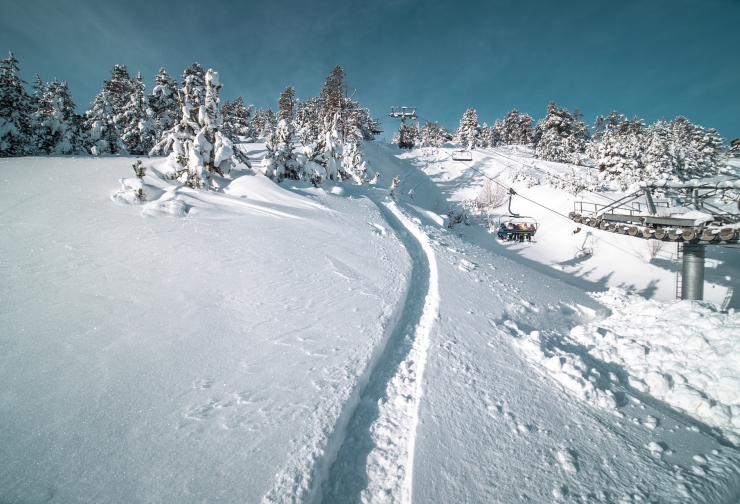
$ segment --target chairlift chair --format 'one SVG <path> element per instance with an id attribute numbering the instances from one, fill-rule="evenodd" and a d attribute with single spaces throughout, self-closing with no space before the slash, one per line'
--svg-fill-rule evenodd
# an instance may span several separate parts
<path id="1" fill-rule="evenodd" d="M 516 194 L 513 189 L 509 189 L 509 197 L 508 214 L 502 215 L 499 219 L 497 235 L 501 241 L 517 241 L 522 242 L 526 240 L 531 242 L 531 240 L 539 229 L 539 224 L 532 216 L 525 216 L 515 213 L 511 209 L 512 196 Z"/>
<path id="2" fill-rule="evenodd" d="M 452 159 L 456 161 L 472 161 L 472 152 L 468 150 L 456 150 L 458 151 L 453 151 L 452 155 Z"/>

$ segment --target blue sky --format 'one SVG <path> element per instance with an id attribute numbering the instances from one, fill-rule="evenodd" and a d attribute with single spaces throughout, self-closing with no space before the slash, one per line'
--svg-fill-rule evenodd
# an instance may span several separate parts
<path id="1" fill-rule="evenodd" d="M 699 125 L 716 128 L 727 139 L 740 137 L 740 0 L 627 0 L 611 1 L 493 0 L 489 1 L 381 0 L 166 1 L 126 0 L 0 0 L 0 52 L 13 51 L 20 62 L 22 75 L 29 83 L 37 71 L 45 82 L 57 78 L 68 81 L 80 112 L 87 108 L 115 64 L 126 64 L 132 73 L 141 72 L 149 89 L 160 66 L 177 78 L 194 61 L 219 72 L 223 83 L 222 99 L 242 98 L 258 107 L 275 107 L 278 94 L 290 84 L 302 100 L 317 94 L 334 65 L 344 66 L 350 86 L 357 88 L 356 98 L 376 117 L 386 116 L 392 105 L 416 106 L 421 117 L 454 129 L 468 106 L 477 109 L 480 122 L 492 123 L 514 107 L 540 119 L 550 100 L 569 109 L 579 107 L 590 125 L 598 114 L 607 115 L 611 110 L 645 119 L 647 123 L 683 115 Z M 385 126 L 389 136 L 394 124 Z"/>

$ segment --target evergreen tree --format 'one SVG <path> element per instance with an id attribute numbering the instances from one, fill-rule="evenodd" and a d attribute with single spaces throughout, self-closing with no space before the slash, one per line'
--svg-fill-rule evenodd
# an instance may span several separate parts
<path id="1" fill-rule="evenodd" d="M 294 111 L 296 102 L 295 95 L 295 90 L 292 86 L 288 86 L 281 94 L 277 101 L 278 101 L 278 120 L 284 120 L 291 124 L 295 117 Z"/>
<path id="2" fill-rule="evenodd" d="M 669 124 L 669 154 L 673 159 L 675 173 L 681 180 L 696 179 L 713 176 L 719 174 L 721 169 L 721 162 L 726 154 L 726 147 L 723 145 L 724 141 L 714 129 L 706 130 L 702 127 L 694 124 L 684 117 L 680 116 Z"/>
<path id="3" fill-rule="evenodd" d="M 278 123 L 276 130 L 268 134 L 265 145 L 268 151 L 267 155 L 262 159 L 261 169 L 265 175 L 279 183 L 286 179 L 290 179 L 297 180 L 301 178 L 301 164 L 298 160 L 295 152 L 292 138 L 294 134 L 292 124 L 285 119 L 281 119 Z"/>
<path id="4" fill-rule="evenodd" d="M 643 121 L 635 117 L 632 121 L 628 120 L 622 115 L 613 110 L 608 117 L 598 116 L 595 122 L 594 129 L 594 135 L 588 149 L 591 156 L 595 160 L 600 172 L 601 179 L 615 182 L 622 191 L 644 179 L 644 150 L 645 146 Z"/>
<path id="5" fill-rule="evenodd" d="M 128 152 L 134 155 L 146 155 L 152 148 L 156 142 L 156 117 L 154 111 L 148 107 L 149 100 L 145 93 L 145 86 L 139 73 L 135 80 L 132 79 L 133 88 L 128 100 L 121 113 L 117 118 L 122 140 Z"/>
<path id="6" fill-rule="evenodd" d="M 240 151 L 235 151 L 232 142 L 220 131 L 223 121 L 219 105 L 219 94 L 221 87 L 218 73 L 210 70 L 204 75 L 202 91 L 198 73 L 186 74 L 183 87 L 179 91 L 179 100 L 181 105 L 182 115 L 180 119 L 158 144 L 152 150 L 150 154 L 162 154 L 170 152 L 169 163 L 172 170 L 172 175 L 191 187 L 203 190 L 210 189 L 213 185 L 211 174 L 215 172 L 223 176 L 236 161 L 248 162 Z M 202 104 L 198 104 L 202 97 Z"/>
<path id="7" fill-rule="evenodd" d="M 657 180 L 675 177 L 675 167 L 674 160 L 670 153 L 669 137 L 670 133 L 667 123 L 662 119 L 647 128 L 644 138 L 644 152 L 645 180 Z"/>
<path id="8" fill-rule="evenodd" d="M 318 97 L 321 109 L 321 117 L 333 117 L 341 111 L 343 103 L 345 82 L 344 81 L 346 74 L 341 66 L 336 66 L 326 78 L 325 84 Z"/>
<path id="9" fill-rule="evenodd" d="M 369 110 L 361 107 L 359 103 L 352 100 L 354 94 L 348 97 L 348 87 L 345 81 L 345 73 L 341 66 L 336 66 L 326 79 L 325 85 L 317 98 L 318 109 L 318 126 L 321 130 L 321 124 L 328 116 L 330 124 L 336 122 L 338 132 L 347 142 L 359 142 L 365 140 L 370 140 L 374 138 L 372 132 L 374 122 L 370 116 Z"/>
<path id="10" fill-rule="evenodd" d="M 301 142 L 305 146 L 317 142 L 323 121 L 319 121 L 320 115 L 320 104 L 318 98 L 312 98 L 304 102 L 298 103 L 296 109 L 296 119 L 295 117 L 296 130 Z"/>
<path id="11" fill-rule="evenodd" d="M 253 130 L 251 118 L 253 111 L 253 105 L 249 105 L 249 107 L 245 107 L 242 97 L 239 97 L 232 103 L 225 101 L 222 107 L 223 122 L 222 131 L 233 142 L 237 142 L 243 139 L 247 141 L 254 141 L 257 136 Z"/>
<path id="12" fill-rule="evenodd" d="M 447 140 L 449 135 L 445 129 L 440 126 L 438 122 L 431 123 L 427 122 L 420 128 L 419 146 L 424 147 L 442 147 Z"/>
<path id="13" fill-rule="evenodd" d="M 363 184 L 369 182 L 367 175 L 368 167 L 358 143 L 351 142 L 344 145 L 343 149 L 342 166 L 342 170 L 345 177 L 354 181 L 358 184 Z"/>
<path id="14" fill-rule="evenodd" d="M 139 84 L 130 77 L 125 65 L 115 65 L 112 70 L 110 79 L 104 81 L 103 88 L 91 104 L 85 115 L 84 128 L 90 131 L 89 142 L 90 152 L 96 155 L 108 153 L 112 154 L 129 153 L 121 137 L 129 123 L 138 113 L 126 115 L 126 109 L 133 95 L 137 93 Z"/>
<path id="15" fill-rule="evenodd" d="M 8 58 L 0 60 L 0 157 L 19 156 L 33 154 L 31 118 L 32 109 L 31 100 L 23 85 L 25 81 L 18 76 L 19 70 L 18 61 L 11 52 Z"/>
<path id="16" fill-rule="evenodd" d="M 83 141 L 81 129 L 82 118 L 75 112 L 76 107 L 66 82 L 59 83 L 56 79 L 52 82 L 44 85 L 38 75 L 36 75 L 33 98 L 34 111 L 32 115 L 34 144 L 36 153 L 41 154 L 76 154 L 83 151 Z"/>
<path id="17" fill-rule="evenodd" d="M 717 130 L 713 128 L 705 129 L 700 126 L 696 126 L 695 144 L 701 160 L 700 168 L 702 177 L 714 176 L 723 173 L 723 161 L 727 158 L 728 150 L 725 144 L 725 139 L 721 138 Z"/>
<path id="18" fill-rule="evenodd" d="M 324 126 L 320 133 L 315 152 L 317 153 L 311 160 L 317 163 L 323 167 L 325 171 L 327 180 L 341 180 L 341 178 L 346 178 L 342 168 L 343 140 L 338 128 L 340 112 L 336 112 L 333 118 L 327 117 L 324 118 Z"/>
<path id="19" fill-rule="evenodd" d="M 277 117 L 270 107 L 269 109 L 263 111 L 262 109 L 258 110 L 252 122 L 255 131 L 256 131 L 259 138 L 266 138 L 277 130 L 278 122 Z"/>
<path id="20" fill-rule="evenodd" d="M 396 144 L 403 149 L 411 149 L 419 142 L 421 135 L 418 125 L 418 123 L 408 123 L 402 122 L 399 126 L 399 128 L 392 138 L 392 143 Z"/>
<path id="21" fill-rule="evenodd" d="M 196 61 L 189 67 L 185 69 L 181 78 L 182 88 L 178 90 L 178 102 L 180 105 L 181 113 L 187 115 L 191 121 L 197 121 L 203 118 L 197 117 L 201 110 L 201 106 L 204 105 L 206 92 L 205 71 Z M 187 106 L 187 110 L 183 109 Z"/>
<path id="22" fill-rule="evenodd" d="M 475 109 L 468 108 L 461 119 L 459 128 L 455 131 L 454 142 L 463 146 L 467 149 L 474 149 L 481 145 L 481 129 Z"/>
<path id="23" fill-rule="evenodd" d="M 499 141 L 506 145 L 531 145 L 533 140 L 534 132 L 532 125 L 533 119 L 527 113 L 520 113 L 517 109 L 513 109 L 505 117 L 501 123 L 497 126 Z"/>
<path id="24" fill-rule="evenodd" d="M 500 119 L 496 119 L 493 125 L 488 128 L 488 131 L 484 132 L 488 146 L 492 148 L 506 144 L 503 140 L 504 134 L 504 122 Z"/>
<path id="25" fill-rule="evenodd" d="M 728 151 L 728 154 L 733 157 L 740 157 L 740 138 L 736 138 L 731 141 L 730 144 Z"/>
<path id="26" fill-rule="evenodd" d="M 162 139 L 164 132 L 170 129 L 181 114 L 180 107 L 178 103 L 178 87 L 176 79 L 169 76 L 164 68 L 160 68 L 159 72 L 155 77 L 155 84 L 150 95 L 148 97 L 148 105 L 153 114 L 153 119 L 155 123 L 155 138 L 157 142 Z"/>
<path id="27" fill-rule="evenodd" d="M 582 115 L 576 108 L 572 114 L 565 108 L 558 108 L 554 102 L 549 102 L 546 117 L 538 121 L 534 131 L 533 142 L 535 148 L 534 157 L 545 160 L 579 165 L 584 162 L 585 153 L 590 137 L 588 127 L 581 119 Z"/>
<path id="28" fill-rule="evenodd" d="M 116 123 L 114 108 L 109 92 L 103 89 L 96 97 L 86 112 L 83 127 L 88 132 L 87 141 L 87 147 L 93 155 L 99 155 L 107 153 L 115 154 L 126 153 L 125 147 L 120 137 L 120 132 Z"/>

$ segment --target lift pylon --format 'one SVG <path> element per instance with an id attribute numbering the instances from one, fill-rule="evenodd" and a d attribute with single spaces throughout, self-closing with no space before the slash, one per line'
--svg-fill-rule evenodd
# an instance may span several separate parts
<path id="1" fill-rule="evenodd" d="M 734 248 L 740 248 L 740 214 L 726 205 L 722 209 L 716 201 L 709 203 L 711 199 L 739 200 L 736 204 L 740 211 L 740 201 L 736 195 L 740 185 L 740 180 L 734 179 L 719 180 L 694 180 L 686 182 L 672 182 L 664 181 L 644 183 L 642 189 L 606 205 L 582 202 L 574 202 L 574 210 L 569 216 L 573 221 L 604 230 L 646 239 L 683 243 L 681 299 L 703 300 L 704 264 L 706 246 L 710 245 Z M 665 201 L 656 201 L 653 194 L 656 190 L 666 194 Z M 643 198 L 644 202 L 636 201 Z"/>
<path id="2" fill-rule="evenodd" d="M 418 117 L 416 113 L 416 107 L 405 107 L 407 106 L 398 107 L 392 106 L 391 109 L 390 117 L 401 119 L 401 125 L 399 129 L 400 136 L 399 139 L 399 146 L 402 148 L 413 148 L 413 141 L 407 141 L 404 137 L 406 127 L 405 123 L 406 119 L 417 119 Z"/>

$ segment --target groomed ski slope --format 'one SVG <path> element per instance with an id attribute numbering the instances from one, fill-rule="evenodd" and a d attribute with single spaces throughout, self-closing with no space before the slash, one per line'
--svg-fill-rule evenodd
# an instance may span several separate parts
<path id="1" fill-rule="evenodd" d="M 616 407 L 602 407 L 561 384 L 523 343 L 539 338 L 555 349 L 574 328 L 607 319 L 610 311 L 569 281 L 531 269 L 513 248 L 503 250 L 517 261 L 503 257 L 475 227 L 446 230 L 443 205 L 475 177 L 444 185 L 434 178 L 445 175 L 391 147 L 371 143 L 364 151 L 381 177 L 376 187 L 276 185 L 263 177 L 239 171 L 215 193 L 200 193 L 173 186 L 152 173 L 146 178 L 153 200 L 143 205 L 116 205 L 109 200 L 118 179 L 131 173 L 130 158 L 3 160 L 0 225 L 10 239 L 0 244 L 3 286 L 0 290 L 0 382 L 9 384 L 0 397 L 0 457 L 14 462 L 0 469 L 0 500 L 11 502 L 149 502 L 556 502 L 735 502 L 740 488 L 740 456 L 722 433 L 622 383 L 623 379 L 599 381 L 597 389 L 615 397 Z M 404 180 L 394 202 L 386 190 L 397 172 Z"/>

